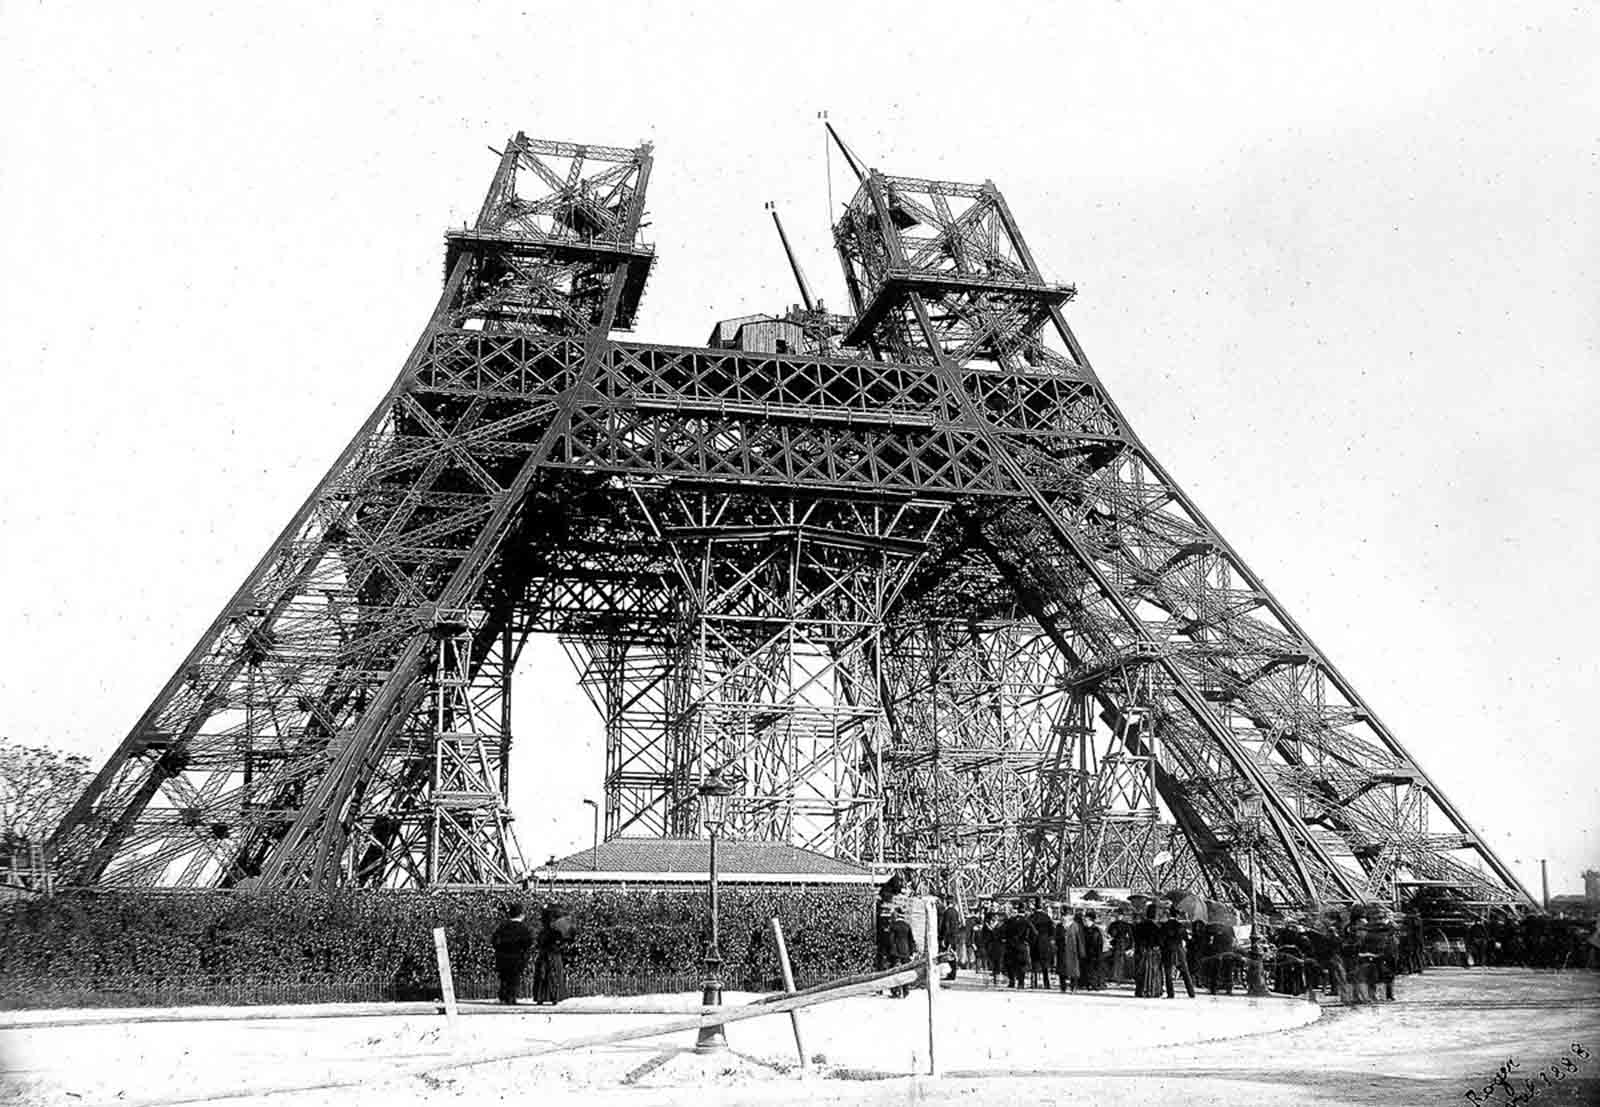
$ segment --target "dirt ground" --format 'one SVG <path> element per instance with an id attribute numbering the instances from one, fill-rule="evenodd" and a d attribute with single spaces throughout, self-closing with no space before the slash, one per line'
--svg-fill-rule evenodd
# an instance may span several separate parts
<path id="1" fill-rule="evenodd" d="M 1486 1103 L 1509 1103 L 1504 1087 L 1492 1098 L 1483 1092 L 1503 1063 L 1515 1059 L 1511 1086 L 1530 1103 L 1600 1103 L 1600 973 L 1441 969 L 1402 979 L 1396 1003 L 1355 1009 L 1322 1008 L 1291 999 L 1250 1000 L 1243 996 L 1137 1000 L 1126 990 L 1083 996 L 997 990 L 970 982 L 940 993 L 942 1078 L 911 1076 L 926 1064 L 925 998 L 862 997 L 803 1011 L 800 1020 L 812 1071 L 799 1072 L 789 1019 L 782 1015 L 730 1025 L 730 1051 L 706 1057 L 692 1053 L 693 1033 L 547 1056 L 450 1067 L 457 1061 L 663 1021 L 693 1005 L 695 997 L 658 997 L 626 1002 L 637 1014 L 604 1014 L 605 1002 L 574 1000 L 552 1013 L 547 1009 L 479 1010 L 462 1017 L 454 1042 L 437 1016 L 249 1019 L 242 1021 L 47 1024 L 69 1016 L 17 1011 L 0 1022 L 1 1101 L 39 1107 L 224 1102 L 249 1107 L 360 1107 L 517 1102 L 648 1105 L 782 1104 L 798 1100 L 831 1104 L 962 1103 L 1386 1104 L 1467 1103 L 1469 1089 Z M 1548 1086 L 1536 1073 L 1571 1057 L 1578 1070 Z M 1573 1042 L 1594 1055 L 1585 1063 L 1569 1050 Z M 263 1095 L 269 1087 L 325 1086 Z"/>

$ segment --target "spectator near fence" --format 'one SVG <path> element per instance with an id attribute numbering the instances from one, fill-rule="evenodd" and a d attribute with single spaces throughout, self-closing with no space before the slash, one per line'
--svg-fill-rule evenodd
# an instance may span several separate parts
<path id="1" fill-rule="evenodd" d="M 891 966 L 909 965 L 917 949 L 905 908 L 897 905 L 893 908 L 889 930 L 889 953 Z M 904 998 L 909 994 L 909 987 L 905 985 L 897 985 L 891 989 L 891 997 Z"/>
<path id="2" fill-rule="evenodd" d="M 537 941 L 538 956 L 535 965 L 533 997 L 536 1004 L 554 1005 L 567 997 L 566 959 L 576 936 L 576 927 L 566 908 L 558 904 L 547 906 L 541 914 L 541 929 Z"/>
<path id="3" fill-rule="evenodd" d="M 506 917 L 494 931 L 491 939 L 497 976 L 499 981 L 498 1000 L 501 1004 L 513 1005 L 517 1002 L 522 980 L 534 942 L 534 936 L 524 920 L 524 907 L 519 903 L 511 903 L 506 906 Z"/>
<path id="4" fill-rule="evenodd" d="M 893 875 L 880 886 L 875 907 L 874 930 L 875 969 L 882 970 L 893 965 L 891 932 L 896 902 L 903 886 L 899 875 Z"/>

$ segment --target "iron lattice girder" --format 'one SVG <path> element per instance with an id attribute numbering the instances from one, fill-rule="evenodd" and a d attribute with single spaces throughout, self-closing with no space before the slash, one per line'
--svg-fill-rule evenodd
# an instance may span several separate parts
<path id="1" fill-rule="evenodd" d="M 496 604 L 496 621 L 511 617 L 501 592 L 517 592 L 490 557 L 533 472 L 523 441 L 556 421 L 568 400 L 505 407 L 487 398 L 419 400 L 410 389 L 414 368 L 430 335 L 500 296 L 484 289 L 477 258 L 456 258 L 428 331 L 387 396 L 66 819 L 52 842 L 64 867 L 80 880 L 229 882 L 257 870 L 291 881 L 336 879 L 348 831 L 349 802 L 374 774 L 393 735 L 421 699 L 418 664 L 426 647 L 430 613 L 440 602 Z M 578 238 L 594 233 L 594 195 L 610 215 L 636 227 L 649 168 L 648 151 L 636 151 L 592 177 L 603 185 L 588 194 L 582 152 L 573 154 L 565 188 L 583 197 L 574 207 L 523 201 L 518 166 L 553 155 L 519 138 L 507 149 L 479 219 L 480 230 L 548 222 L 541 234 Z M 603 332 L 610 326 L 623 289 L 621 267 L 602 257 L 588 266 L 552 265 L 548 274 L 524 275 L 529 303 L 565 296 Z M 214 771 L 196 763 L 190 746 L 209 728 L 237 744 L 229 765 Z M 164 812 L 180 806 L 204 808 L 206 832 L 173 837 Z M 235 708 L 253 686 L 268 689 L 258 719 Z M 246 808 L 240 776 L 272 803 Z M 274 756 L 264 761 L 254 750 L 264 743 Z"/>
<path id="2" fill-rule="evenodd" d="M 1044 801 L 1042 769 L 1047 762 L 1062 703 L 1059 655 L 1039 628 L 1020 618 L 959 619 L 909 616 L 892 622 L 883 664 L 891 743 L 883 756 L 892 784 L 890 860 L 935 862 L 952 874 L 977 873 L 984 888 L 1022 886 Z"/>
<path id="3" fill-rule="evenodd" d="M 1350 736 L 1305 702 L 1308 669 L 1336 687 L 1350 720 L 1364 726 L 1381 755 L 1364 767 L 1385 783 L 1414 764 L 1144 449 L 1106 398 L 1118 435 L 1073 457 L 1022 441 L 999 458 L 1009 480 L 1026 494 L 1019 508 L 987 517 L 985 544 L 1025 595 L 1026 605 L 1081 671 L 1133 650 L 1146 650 L 1162 671 L 1163 717 L 1187 721 L 1175 727 L 1174 760 L 1186 766 L 1184 780 L 1162 772 L 1161 791 L 1191 836 L 1210 837 L 1201 855 L 1222 853 L 1204 828 L 1220 821 L 1224 796 L 1243 785 L 1265 796 L 1278 867 L 1274 889 L 1290 901 L 1387 894 L 1369 844 L 1349 848 L 1360 834 L 1356 818 L 1326 819 L 1339 833 L 1316 834 L 1301 824 L 1300 797 L 1286 793 L 1274 759 L 1297 760 L 1308 744 L 1318 756 L 1352 762 Z M 974 356 L 1012 367 L 1068 364 L 1086 381 L 1095 378 L 997 191 L 988 185 L 954 189 L 947 182 L 909 181 L 867 174 L 835 236 L 859 319 L 869 319 L 852 337 L 905 360 L 933 360 L 952 389 Z M 1469 845 L 1493 867 L 1504 895 L 1522 889 L 1434 788 L 1427 794 L 1458 832 L 1449 842 Z M 962 413 L 993 444 L 1002 441 L 1002 431 L 969 401 Z M 1047 321 L 1067 353 L 1047 350 L 1040 326 Z M 1346 864 L 1330 850 L 1330 837 L 1358 864 Z M 1405 833 L 1390 822 L 1386 836 L 1397 845 Z M 1340 816 L 1370 799 L 1366 788 Z M 962 197 L 966 210 L 954 210 L 952 196 Z M 1231 585 L 1236 576 L 1249 595 Z"/>
<path id="4" fill-rule="evenodd" d="M 705 746 L 685 721 L 719 711 L 752 722 L 772 714 L 772 677 L 808 650 L 837 650 L 831 720 L 865 736 L 877 711 L 901 729 L 883 751 L 904 788 L 892 791 L 888 847 L 992 864 L 1010 882 L 1046 872 L 1070 850 L 1093 862 L 1043 805 L 1053 737 L 984 731 L 987 719 L 1032 718 L 1069 688 L 1090 694 L 1113 721 L 1143 695 L 1161 732 L 1156 784 L 1213 887 L 1237 898 L 1241 880 L 1224 827 L 1235 790 L 1244 783 L 1267 795 L 1266 885 L 1287 901 L 1382 893 L 1406 872 L 1471 882 L 1487 898 L 1525 896 L 1515 880 L 1137 440 L 1060 315 L 1072 289 L 1044 281 L 997 188 L 870 173 L 834 231 L 854 305 L 859 357 L 775 355 L 617 342 L 608 333 L 632 323 L 654 254 L 638 238 L 650 153 L 518 137 L 506 149 L 474 228 L 447 236 L 445 289 L 432 319 L 389 394 L 66 819 L 53 844 L 81 880 L 224 883 L 258 870 L 274 881 L 327 883 L 353 849 L 377 844 L 371 793 L 397 787 L 427 740 L 414 729 L 431 620 L 442 605 L 481 612 L 488 646 L 549 629 L 568 636 L 608 720 L 607 832 L 629 819 L 668 834 L 686 826 L 683 800 Z M 915 686 L 882 628 L 948 614 L 1031 627 L 1061 684 L 1047 691 L 979 680 L 950 671 L 950 686 Z M 682 493 L 742 502 L 833 503 L 834 521 L 661 520 Z M 911 542 L 847 521 L 865 505 L 944 513 Z M 811 577 L 780 584 L 774 544 L 812 556 Z M 892 555 L 904 564 L 852 577 L 848 565 Z M 760 662 L 742 675 L 717 657 L 753 649 Z M 1475 878 L 1453 853 L 1484 858 L 1494 875 Z M 409 823 L 389 843 L 421 858 Z M 791 703 L 786 717 L 804 727 L 814 707 Z M 968 733 L 931 722 L 940 707 Z M 925 717 L 936 744 L 912 736 Z M 744 747 L 770 761 L 777 745 Z"/>
<path id="5" fill-rule="evenodd" d="M 696 773 L 662 782 L 669 825 L 694 827 L 693 784 L 701 772 L 716 767 L 741 790 L 728 807 L 731 832 L 781 838 L 842 855 L 862 857 L 879 805 L 874 757 L 882 715 L 873 669 L 880 626 L 902 582 L 946 508 L 929 500 L 867 501 L 806 495 L 775 496 L 739 489 L 693 491 L 668 489 L 635 493 L 660 539 L 673 551 L 686 601 L 683 637 L 691 656 L 685 668 L 689 682 L 678 713 L 663 722 L 674 736 L 669 744 L 693 761 Z"/>
<path id="6" fill-rule="evenodd" d="M 417 392 L 503 401 L 548 402 L 569 393 L 588 353 L 600 364 L 570 427 L 545 464 L 553 467 L 714 481 L 747 480 L 784 487 L 925 493 L 1017 495 L 1015 488 L 1001 475 L 988 446 L 949 402 L 929 365 L 742 353 L 607 342 L 596 350 L 557 336 L 454 331 L 438 334 L 417 371 Z M 1098 387 L 1064 372 L 1041 373 L 975 368 L 963 377 L 963 387 L 1008 436 L 1058 439 L 1057 452 L 1069 457 L 1086 445 L 1121 441 Z M 473 443 L 508 454 L 528 449 L 526 439 L 493 436 L 492 426 L 474 434 Z"/>

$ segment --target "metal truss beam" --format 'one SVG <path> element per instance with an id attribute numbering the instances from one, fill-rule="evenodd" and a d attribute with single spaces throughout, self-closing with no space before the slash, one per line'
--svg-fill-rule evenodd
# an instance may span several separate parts
<path id="1" fill-rule="evenodd" d="M 729 832 L 792 841 L 846 857 L 928 863 L 973 892 L 1086 883 L 1183 883 L 1238 902 L 1258 893 L 1286 907 L 1394 896 L 1411 880 L 1449 881 L 1474 902 L 1529 902 L 1524 888 L 1143 445 L 1104 387 L 1062 314 L 1075 290 L 1044 278 L 996 186 L 868 173 L 833 230 L 854 312 L 800 317 L 803 352 L 778 354 L 627 342 L 655 257 L 640 237 L 652 151 L 531 139 L 519 134 L 504 149 L 475 225 L 446 235 L 444 292 L 408 360 L 368 420 L 146 710 L 51 840 L 67 879 L 110 885 L 440 886 L 514 880 L 519 864 L 503 806 L 510 754 L 509 676 L 528 634 L 559 634 L 604 724 L 606 833 L 695 834 L 694 786 L 712 766 L 737 783 Z M 1260 797 L 1266 823 L 1256 887 L 1247 886 L 1237 814 L 1243 794 Z"/>

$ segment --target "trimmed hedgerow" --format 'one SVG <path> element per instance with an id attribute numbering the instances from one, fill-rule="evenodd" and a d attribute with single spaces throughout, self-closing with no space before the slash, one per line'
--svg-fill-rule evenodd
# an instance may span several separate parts
<path id="1" fill-rule="evenodd" d="M 327 894 L 302 892 L 76 892 L 0 905 L 0 1007 L 279 1002 L 432 998 L 440 994 L 430 931 L 441 926 L 447 931 L 458 994 L 471 999 L 495 994 L 489 937 L 513 897 L 526 905 L 532 922 L 552 897 L 569 908 L 579 929 L 569 966 L 569 981 L 577 994 L 686 990 L 697 986 L 708 923 L 704 890 L 633 889 L 560 889 L 556 893 L 339 891 Z M 722 891 L 720 938 L 728 987 L 761 990 L 782 987 L 768 919 L 780 917 L 799 987 L 871 968 L 871 889 L 826 887 L 778 889 L 733 886 Z"/>

